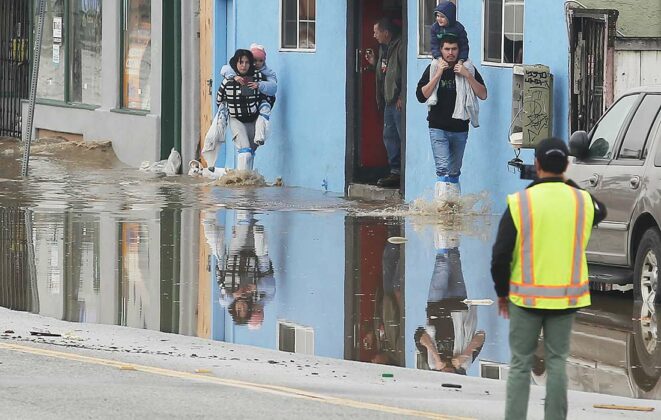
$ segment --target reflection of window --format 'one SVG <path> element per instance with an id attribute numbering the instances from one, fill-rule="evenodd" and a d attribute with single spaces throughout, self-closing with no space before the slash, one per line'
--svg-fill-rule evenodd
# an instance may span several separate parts
<path id="1" fill-rule="evenodd" d="M 488 361 L 480 361 L 480 377 L 483 378 L 493 379 L 500 380 L 506 380 L 509 372 L 509 366 L 501 363 Z"/>
<path id="2" fill-rule="evenodd" d="M 484 0 L 484 31 L 483 35 L 484 43 L 484 61 L 496 63 L 523 63 L 523 33 L 524 11 L 524 0 Z"/>
<path id="3" fill-rule="evenodd" d="M 593 133 L 591 138 L 591 142 L 588 153 L 589 158 L 598 159 L 608 159 L 612 158 L 612 151 L 618 136 L 619 130 L 623 122 L 627 117 L 632 106 L 637 99 L 637 95 L 630 95 L 622 98 L 614 104 L 607 114 L 600 120 Z"/>
<path id="4" fill-rule="evenodd" d="M 41 51 L 38 88 L 37 93 L 39 98 L 96 105 L 101 104 L 101 33 L 102 21 L 101 0 L 47 0 Z M 38 16 L 38 0 L 35 0 L 35 24 Z M 64 15 L 67 8 L 69 15 Z M 68 88 L 65 81 L 68 77 Z"/>
<path id="5" fill-rule="evenodd" d="M 419 9 L 418 13 L 419 19 L 419 34 L 418 38 L 419 40 L 418 51 L 419 55 L 431 55 L 430 40 L 431 25 L 436 21 L 434 14 L 434 11 L 440 0 L 419 0 Z M 451 1 L 456 4 L 456 0 Z"/>
<path id="6" fill-rule="evenodd" d="M 316 16 L 316 0 L 281 0 L 281 49 L 295 49 L 314 50 L 316 46 L 315 34 Z"/>
<path id="7" fill-rule="evenodd" d="M 151 42 L 151 0 L 124 0 L 124 6 L 123 10 L 125 27 L 123 29 L 123 48 L 122 61 L 123 65 L 122 78 L 122 107 L 139 110 L 150 110 Z"/>
<path id="8" fill-rule="evenodd" d="M 312 355 L 314 354 L 314 330 L 309 327 L 305 327 L 284 321 L 278 321 L 278 324 L 276 332 L 277 336 L 278 348 L 280 351 L 284 351 Z"/>
<path id="9" fill-rule="evenodd" d="M 661 95 L 646 95 L 630 123 L 620 149 L 618 159 L 630 159 L 641 160 L 645 159 L 649 145 L 649 141 L 645 148 L 647 138 L 650 132 L 653 123 L 661 107 Z"/>

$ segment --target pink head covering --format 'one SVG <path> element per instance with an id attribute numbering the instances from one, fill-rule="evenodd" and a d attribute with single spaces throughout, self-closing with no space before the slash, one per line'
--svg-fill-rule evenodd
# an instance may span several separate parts
<path id="1" fill-rule="evenodd" d="M 259 44 L 254 43 L 252 44 L 251 44 L 249 48 L 255 58 L 257 58 L 261 59 L 265 61 L 266 59 L 266 52 L 264 46 Z"/>

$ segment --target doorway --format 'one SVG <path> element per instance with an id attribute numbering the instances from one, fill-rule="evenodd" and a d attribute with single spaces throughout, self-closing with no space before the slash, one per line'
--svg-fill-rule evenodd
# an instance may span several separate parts
<path id="1" fill-rule="evenodd" d="M 389 171 L 387 156 L 383 140 L 383 111 L 377 109 L 376 100 L 375 72 L 369 68 L 364 56 L 367 49 L 371 49 L 378 55 L 379 46 L 373 35 L 374 24 L 383 17 L 391 18 L 397 25 L 401 24 L 402 47 L 406 58 L 407 37 L 406 0 L 362 0 L 349 3 L 348 9 L 347 82 L 347 119 L 346 186 L 345 191 L 352 184 L 366 184 L 375 185 L 378 179 L 388 175 Z M 405 126 L 406 104 L 404 103 L 401 125 L 402 144 L 401 153 L 401 183 L 400 192 L 403 196 L 405 172 Z M 406 99 L 406 64 L 402 70 L 402 97 Z"/>

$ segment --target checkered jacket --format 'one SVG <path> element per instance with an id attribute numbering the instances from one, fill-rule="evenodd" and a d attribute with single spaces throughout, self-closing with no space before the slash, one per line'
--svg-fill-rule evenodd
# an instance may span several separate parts
<path id="1" fill-rule="evenodd" d="M 259 117 L 259 106 L 262 101 L 266 101 L 272 104 L 274 98 L 265 96 L 256 90 L 249 89 L 244 85 L 244 92 L 249 91 L 249 94 L 242 93 L 242 86 L 237 82 L 232 79 L 223 79 L 217 93 L 216 100 L 217 106 L 224 102 L 227 104 L 230 116 L 242 122 L 253 122 Z M 264 76 L 259 72 L 255 72 L 252 79 L 256 82 L 264 80 Z"/>

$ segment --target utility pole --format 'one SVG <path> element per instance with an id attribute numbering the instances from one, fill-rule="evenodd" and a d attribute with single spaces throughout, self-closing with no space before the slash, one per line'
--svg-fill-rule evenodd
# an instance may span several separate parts
<path id="1" fill-rule="evenodd" d="M 27 176 L 33 126 L 34 112 L 38 79 L 39 68 L 42 39 L 45 16 L 45 12 L 46 0 L 39 0 L 39 10 L 36 35 L 33 52 L 33 61 L 31 79 L 27 124 L 22 137 L 23 147 L 22 174 L 23 178 Z"/>

